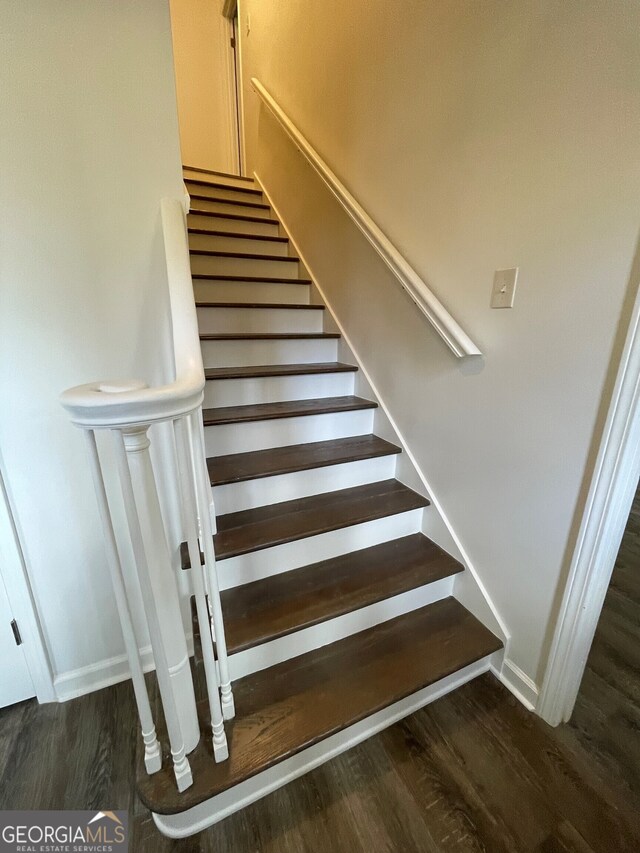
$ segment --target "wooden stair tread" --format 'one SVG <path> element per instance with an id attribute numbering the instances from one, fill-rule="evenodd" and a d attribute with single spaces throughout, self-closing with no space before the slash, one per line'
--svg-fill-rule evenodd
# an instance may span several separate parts
<path id="1" fill-rule="evenodd" d="M 213 274 L 192 273 L 192 279 L 197 280 L 205 280 L 229 282 L 238 282 L 263 283 L 267 284 L 278 283 L 296 285 L 308 285 L 312 283 L 310 278 L 295 278 L 256 276 Z"/>
<path id="2" fill-rule="evenodd" d="M 239 239 L 288 243 L 290 238 L 277 235 L 271 235 L 255 234 L 248 232 L 240 232 L 213 230 L 202 228 L 189 227 L 187 233 L 237 239 Z"/>
<path id="3" fill-rule="evenodd" d="M 254 187 L 250 187 L 234 186 L 223 182 L 192 178 L 190 177 L 184 177 L 184 183 L 187 185 L 191 184 L 198 186 L 211 187 L 217 189 L 229 190 L 258 196 L 262 196 L 262 190 Z"/>
<path id="4" fill-rule="evenodd" d="M 222 560 L 376 519 L 428 506 L 430 501 L 394 479 L 383 481 L 222 515 L 217 518 L 218 531 L 214 538 L 217 559 Z"/>
<path id="5" fill-rule="evenodd" d="M 313 332 L 307 333 L 302 332 L 298 333 L 200 333 L 200 340 L 215 340 L 220 341 L 243 340 L 329 340 L 338 339 L 341 337 L 340 333 L 318 332 Z"/>
<path id="6" fill-rule="evenodd" d="M 319 441 L 207 458 L 207 464 L 211 485 L 215 486 L 234 483 L 361 460 L 401 453 L 401 448 L 375 435 L 359 436 Z"/>
<path id="7" fill-rule="evenodd" d="M 355 396 L 345 396 L 341 397 L 319 398 L 303 400 L 224 407 L 203 409 L 204 426 L 239 423 L 323 414 L 327 414 L 377 408 L 377 403 Z"/>
<path id="8" fill-rule="evenodd" d="M 235 653 L 350 612 L 463 571 L 464 567 L 425 536 L 418 533 L 244 585 L 221 592 L 228 650 Z"/>
<path id="9" fill-rule="evenodd" d="M 199 209 L 191 207 L 188 215 L 200 216 L 204 216 L 212 218 L 218 218 L 264 223 L 278 225 L 280 220 L 268 217 L 262 217 L 248 214 L 228 213 L 203 209 Z"/>
<path id="10" fill-rule="evenodd" d="M 276 310 L 280 309 L 293 310 L 325 310 L 325 306 L 317 304 L 304 304 L 248 302 L 224 302 L 204 301 L 200 300 L 195 303 L 197 307 L 229 308 L 252 309 L 263 309 Z"/>
<path id="11" fill-rule="evenodd" d="M 502 643 L 453 598 L 447 598 L 339 641 L 238 680 L 233 686 L 237 714 L 235 720 L 226 726 L 230 759 L 217 765 L 213 759 L 209 729 L 189 758 L 194 782 L 184 793 L 177 792 L 170 759 L 165 754 L 161 771 L 152 775 L 146 775 L 141 756 L 138 768 L 138 793 L 144 805 L 158 814 L 174 814 L 190 808 L 264 770 L 343 729 L 499 650 Z M 208 713 L 202 703 L 199 708 L 204 719 Z"/>
<path id="12" fill-rule="evenodd" d="M 267 254 L 240 252 L 236 252 L 220 250 L 199 249 L 189 248 L 190 255 L 200 255 L 213 257 L 243 259 L 288 262 L 295 263 L 299 263 L 299 258 L 295 256 L 273 255 Z"/>
<path id="13" fill-rule="evenodd" d="M 193 171 L 198 172 L 236 179 L 245 181 L 250 183 L 254 183 L 254 179 L 249 177 L 239 175 L 231 173 L 227 173 L 222 171 L 213 170 L 185 165 L 183 163 L 182 167 L 183 171 Z"/>
<path id="14" fill-rule="evenodd" d="M 218 204 L 222 204 L 233 205 L 252 208 L 268 210 L 270 205 L 260 202 L 250 201 L 242 199 L 228 199 L 200 193 L 190 193 L 190 198 L 193 199 L 214 202 Z M 190 212 L 194 212 L 192 209 Z"/>
<path id="15" fill-rule="evenodd" d="M 205 369 L 205 379 L 210 380 L 247 378 L 268 377 L 321 374 L 358 371 L 356 366 L 335 362 L 317 363 L 248 366 L 209 368 Z"/>

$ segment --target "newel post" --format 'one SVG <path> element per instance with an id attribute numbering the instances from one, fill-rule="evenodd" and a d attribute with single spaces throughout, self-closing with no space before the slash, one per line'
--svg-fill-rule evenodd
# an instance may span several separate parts
<path id="1" fill-rule="evenodd" d="M 148 424 L 115 431 L 118 463 L 126 511 L 150 635 L 159 687 L 163 704 L 178 786 L 181 791 L 191 784 L 191 773 L 186 755 L 197 746 L 200 735 L 194 690 L 189 663 L 188 651 L 179 604 L 179 598 L 164 527 L 149 448 Z"/>

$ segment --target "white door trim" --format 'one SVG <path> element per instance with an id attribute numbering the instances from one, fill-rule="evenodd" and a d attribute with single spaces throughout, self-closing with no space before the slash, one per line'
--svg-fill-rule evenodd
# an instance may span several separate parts
<path id="1" fill-rule="evenodd" d="M 236 4 L 234 30 L 236 41 L 236 47 L 235 56 L 236 64 L 237 114 L 238 130 L 240 142 L 240 165 L 239 174 L 245 176 L 254 177 L 247 171 L 247 156 L 246 147 L 245 124 L 244 93 L 242 52 L 243 48 L 244 36 L 242 33 L 242 13 L 241 0 L 237 0 Z"/>
<path id="2" fill-rule="evenodd" d="M 233 174 L 240 174 L 240 162 L 238 116 L 238 106 L 236 90 L 236 50 L 231 46 L 234 35 L 234 29 L 233 20 L 225 17 L 222 22 L 225 29 L 225 55 L 224 62 L 225 68 L 223 85 L 225 93 L 226 107 L 228 118 L 228 128 L 227 141 L 229 161 L 231 165 L 229 171 Z"/>
<path id="3" fill-rule="evenodd" d="M 0 465 L 0 569 L 14 617 L 18 624 L 23 643 L 23 649 L 38 701 L 42 703 L 59 701 L 54 687 L 52 670 L 33 596 L 23 552 L 1 464 Z"/>
<path id="4" fill-rule="evenodd" d="M 552 726 L 567 721 L 571 716 L 620 545 L 640 476 L 640 289 L 636 296 L 589 490 L 551 648 L 549 659 L 536 711 Z M 637 286 L 636 275 L 632 274 L 631 286 Z"/>

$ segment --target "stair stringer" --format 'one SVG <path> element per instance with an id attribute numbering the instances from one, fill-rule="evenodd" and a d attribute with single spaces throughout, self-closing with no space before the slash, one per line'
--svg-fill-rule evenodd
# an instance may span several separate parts
<path id="1" fill-rule="evenodd" d="M 465 566 L 465 571 L 456 576 L 453 587 L 453 596 L 483 624 L 504 642 L 504 652 L 493 656 L 491 668 L 499 677 L 502 666 L 502 655 L 507 660 L 511 634 L 438 499 L 420 467 L 360 356 L 325 293 L 286 221 L 257 172 L 254 176 L 274 214 L 281 224 L 282 232 L 289 236 L 291 248 L 300 261 L 300 265 L 312 282 L 311 301 L 326 305 L 324 325 L 325 331 L 340 331 L 339 360 L 355 362 L 359 369 L 356 375 L 356 393 L 379 403 L 374 416 L 374 432 L 382 438 L 400 445 L 403 451 L 399 456 L 396 468 L 396 479 L 428 498 L 432 505 L 423 513 L 422 532 Z"/>

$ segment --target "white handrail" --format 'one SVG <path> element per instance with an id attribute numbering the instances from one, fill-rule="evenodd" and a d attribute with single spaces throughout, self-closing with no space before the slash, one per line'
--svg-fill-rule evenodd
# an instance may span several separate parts
<path id="1" fill-rule="evenodd" d="M 117 427 L 140 423 L 150 423 L 174 418 L 191 411 L 202 402 L 205 380 L 199 340 L 197 318 L 194 300 L 183 204 L 181 200 L 165 198 L 161 203 L 161 209 L 167 267 L 176 377 L 171 384 L 148 388 L 140 382 L 135 390 L 130 390 L 131 383 L 103 381 L 85 384 L 65 391 L 61 396 L 61 402 L 70 415 L 73 422 L 79 426 L 96 429 Z M 124 386 L 128 390 L 117 390 Z"/>
<path id="2" fill-rule="evenodd" d="M 175 574 L 161 511 L 150 447 L 149 426 L 160 421 L 172 421 L 177 454 L 177 482 L 191 562 L 191 575 L 205 660 L 205 672 L 210 709 L 214 759 L 221 762 L 229 757 L 223 719 L 233 719 L 234 710 L 213 545 L 211 489 L 202 440 L 202 405 L 205 381 L 191 274 L 184 199 L 162 199 L 161 210 L 171 316 L 175 380 L 167 385 L 149 388 L 140 380 L 98 381 L 67 390 L 60 397 L 73 422 L 87 433 L 93 473 L 115 592 L 139 710 L 147 770 L 151 773 L 160 770 L 160 754 L 149 704 L 119 558 L 119 546 L 105 489 L 95 432 L 100 429 L 113 434 L 129 540 L 142 595 L 178 789 L 182 791 L 194 783 L 188 755 L 199 744 L 200 732 Z M 211 619 L 215 625 L 215 648 L 211 631 Z M 200 552 L 206 557 L 201 565 Z"/>
<path id="3" fill-rule="evenodd" d="M 358 227 L 441 337 L 457 357 L 478 355 L 482 353 L 416 272 L 348 190 L 320 155 L 294 124 L 256 77 L 250 79 L 254 89 L 310 164 L 320 176 L 353 221 Z"/>

